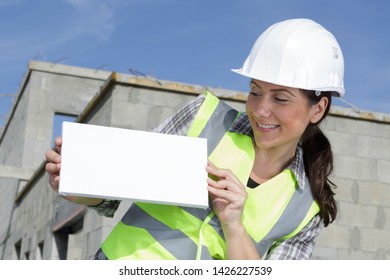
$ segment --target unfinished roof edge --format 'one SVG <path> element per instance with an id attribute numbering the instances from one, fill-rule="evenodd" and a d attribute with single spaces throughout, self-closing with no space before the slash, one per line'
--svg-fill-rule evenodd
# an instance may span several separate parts
<path id="1" fill-rule="evenodd" d="M 183 92 L 190 94 L 200 94 L 209 91 L 224 99 L 240 101 L 245 102 L 248 93 L 227 89 L 210 87 L 206 86 L 159 79 L 152 76 L 140 74 L 141 75 L 133 74 L 133 75 L 116 72 L 111 72 L 97 69 L 93 69 L 74 66 L 36 61 L 30 61 L 30 68 L 37 70 L 84 77 L 99 79 L 113 79 L 115 82 L 129 84 L 136 86 L 156 88 L 169 91 Z M 390 123 L 390 114 L 363 110 L 358 111 L 352 108 L 350 108 L 333 105 L 330 110 L 330 114 L 335 116 L 351 118 L 384 123 Z"/>
<path id="2" fill-rule="evenodd" d="M 151 76 L 140 76 L 130 75 L 121 73 L 113 72 L 113 78 L 116 82 L 125 84 L 129 84 L 137 86 L 156 88 L 163 90 L 188 93 L 191 94 L 201 94 L 205 92 L 205 91 L 209 91 L 222 98 L 236 100 L 245 102 L 247 94 L 242 92 L 227 89 L 210 87 L 201 85 L 192 84 L 188 84 L 180 82 L 164 80 L 158 79 Z"/>
<path id="3" fill-rule="evenodd" d="M 20 90 L 21 92 L 28 78 L 29 74 L 32 70 L 42 71 L 67 75 L 77 76 L 102 80 L 112 79 L 116 82 L 142 87 L 156 88 L 169 91 L 182 92 L 190 94 L 200 94 L 209 91 L 224 99 L 246 102 L 247 93 L 228 89 L 211 87 L 159 79 L 148 75 L 133 75 L 96 69 L 87 68 L 47 62 L 35 61 L 30 61 L 28 72 L 25 76 L 21 85 Z M 335 116 L 351 118 L 390 124 L 390 114 L 379 112 L 375 112 L 363 110 L 358 111 L 352 108 L 331 105 L 330 114 Z"/>
<path id="4" fill-rule="evenodd" d="M 353 108 L 349 108 L 338 106 L 332 105 L 329 113 L 334 116 L 346 117 L 351 118 L 369 121 L 384 123 L 390 124 L 390 114 L 380 112 L 376 112 L 361 110 L 357 110 Z"/>
<path id="5" fill-rule="evenodd" d="M 29 63 L 29 71 L 33 70 L 45 72 L 63 74 L 61 75 L 78 76 L 92 79 L 105 80 L 110 76 L 112 72 L 110 71 L 102 70 L 97 68 L 97 69 L 88 68 L 76 66 L 72 66 L 58 63 L 54 63 L 31 60 Z"/>
<path id="6" fill-rule="evenodd" d="M 171 81 L 163 80 L 148 76 L 137 76 L 118 73 L 113 73 L 112 77 L 116 82 L 121 83 L 129 84 L 137 86 L 157 88 L 172 91 L 186 92 L 192 94 L 200 94 L 209 91 L 215 94 L 215 95 L 224 99 L 228 99 L 238 101 L 245 102 L 247 97 L 247 93 L 227 89 L 210 87 Z M 330 115 L 364 120 L 369 121 L 385 123 L 390 123 L 390 114 L 378 112 L 374 112 L 362 110 L 355 110 L 357 109 L 332 105 L 330 109 Z"/>

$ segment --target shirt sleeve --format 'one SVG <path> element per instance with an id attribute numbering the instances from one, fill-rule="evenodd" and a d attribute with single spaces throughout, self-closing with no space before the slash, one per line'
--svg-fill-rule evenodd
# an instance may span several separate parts
<path id="1" fill-rule="evenodd" d="M 204 93 L 193 100 L 183 107 L 173 115 L 152 131 L 156 132 L 168 134 L 180 135 L 185 136 L 188 132 L 195 117 L 197 113 L 205 98 Z"/>
<path id="2" fill-rule="evenodd" d="M 119 200 L 112 200 L 104 199 L 100 204 L 93 206 L 88 206 L 88 208 L 94 210 L 101 216 L 110 217 L 111 219 L 114 215 L 119 206 L 120 202 Z"/>
<path id="3" fill-rule="evenodd" d="M 313 251 L 316 240 L 319 234 L 323 230 L 323 225 L 322 221 L 317 214 L 300 232 L 291 238 L 281 242 L 276 242 L 270 249 L 266 256 L 266 259 L 273 260 L 305 260 L 310 259 Z"/>
<path id="4" fill-rule="evenodd" d="M 152 131 L 154 132 L 186 136 L 199 109 L 205 98 L 204 93 L 193 100 L 183 107 L 173 115 Z M 88 208 L 96 211 L 99 215 L 109 217 L 113 217 L 116 211 L 119 206 L 120 202 L 119 200 L 110 200 L 106 199 L 98 205 L 94 206 L 88 206 Z"/>

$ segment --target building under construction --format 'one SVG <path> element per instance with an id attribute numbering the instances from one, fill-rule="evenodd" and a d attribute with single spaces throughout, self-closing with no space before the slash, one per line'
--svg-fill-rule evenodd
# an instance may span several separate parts
<path id="1" fill-rule="evenodd" d="M 22 82 L 13 106 L 0 135 L 0 215 L 2 222 L 0 226 L 0 259 L 91 259 L 102 242 L 127 209 L 131 202 L 124 201 L 113 218 L 102 217 L 87 207 L 71 203 L 63 199 L 51 190 L 45 170 L 45 151 L 52 147 L 54 137 L 61 133 L 60 127 L 63 120 L 106 126 L 150 131 L 168 117 L 199 94 L 210 91 L 238 110 L 244 111 L 246 94 L 230 90 L 207 88 L 200 86 L 160 80 L 149 77 L 123 74 L 36 61 L 31 61 Z M 322 126 L 324 131 L 332 143 L 336 166 L 331 180 L 339 187 L 335 190 L 339 208 L 337 220 L 324 230 L 319 238 L 312 259 L 390 259 L 390 115 L 334 106 Z"/>

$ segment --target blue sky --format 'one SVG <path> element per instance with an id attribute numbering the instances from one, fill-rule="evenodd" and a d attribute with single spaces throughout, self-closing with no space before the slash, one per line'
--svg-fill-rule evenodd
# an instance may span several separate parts
<path id="1" fill-rule="evenodd" d="M 11 107 L 12 97 L 18 90 L 30 59 L 91 68 L 98 68 L 130 74 L 129 68 L 161 79 L 243 91 L 247 91 L 247 79 L 231 72 L 230 68 L 239 68 L 259 34 L 275 22 L 291 18 L 311 18 L 324 26 L 336 36 L 343 51 L 345 62 L 345 101 L 362 110 L 390 113 L 390 19 L 388 15 L 390 1 L 384 0 L 198 0 L 0 0 L 0 128 Z M 349 106 L 344 102 L 338 101 L 336 105 Z"/>

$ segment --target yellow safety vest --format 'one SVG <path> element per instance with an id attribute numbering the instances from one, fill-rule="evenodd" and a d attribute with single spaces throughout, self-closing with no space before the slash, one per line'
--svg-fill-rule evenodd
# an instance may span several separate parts
<path id="1" fill-rule="evenodd" d="M 226 259 L 226 245 L 219 220 L 211 208 L 203 209 L 146 203 L 133 203 L 122 219 L 112 231 L 102 245 L 102 250 L 109 259 Z M 247 188 L 248 195 L 243 214 L 243 224 L 255 244 L 261 257 L 265 255 L 274 242 L 284 240 L 293 236 L 301 230 L 320 211 L 317 203 L 313 200 L 308 181 L 304 189 L 299 188 L 294 174 L 288 168 L 256 189 Z M 240 113 L 229 106 L 210 93 L 206 93 L 206 97 L 198 112 L 188 133 L 192 137 L 206 137 L 208 141 L 209 160 L 218 167 L 229 169 L 238 177 L 242 184 L 246 185 L 253 166 L 254 156 L 254 149 L 251 136 L 230 132 L 229 128 Z"/>

